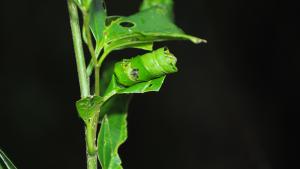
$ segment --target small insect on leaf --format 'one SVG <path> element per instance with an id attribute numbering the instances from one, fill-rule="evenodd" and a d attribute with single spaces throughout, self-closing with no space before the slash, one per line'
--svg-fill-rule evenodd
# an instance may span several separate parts
<path id="1" fill-rule="evenodd" d="M 177 72 L 177 69 L 176 64 L 177 60 L 175 56 L 171 53 L 169 51 L 167 48 L 161 48 L 159 49 L 154 51 L 146 54 L 129 59 L 125 59 L 115 64 L 114 72 L 118 83 L 125 86 L 131 86 L 138 83 L 148 81 L 165 75 L 168 74 Z"/>

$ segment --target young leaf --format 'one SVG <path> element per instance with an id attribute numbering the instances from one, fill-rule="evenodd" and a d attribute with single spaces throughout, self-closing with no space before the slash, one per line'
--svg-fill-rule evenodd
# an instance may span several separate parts
<path id="1" fill-rule="evenodd" d="M 80 117 L 84 120 L 87 120 L 93 116 L 96 112 L 100 111 L 100 107 L 103 102 L 103 98 L 99 96 L 93 96 L 95 97 L 90 97 L 82 99 L 76 102 L 76 107 Z"/>
<path id="2" fill-rule="evenodd" d="M 118 154 L 118 147 L 126 141 L 127 137 L 127 122 L 126 120 L 127 116 L 128 100 L 129 102 L 128 96 L 116 96 L 111 99 L 110 104 L 103 107 L 104 111 L 107 111 L 107 113 L 102 120 L 101 126 L 98 137 L 98 155 L 100 163 L 103 169 L 122 169 L 121 160 Z"/>
<path id="3" fill-rule="evenodd" d="M 128 17 L 121 17 L 114 21 L 109 26 L 105 28 L 104 32 L 106 36 L 105 41 L 105 50 L 110 51 L 117 49 L 121 49 L 129 47 L 137 44 L 146 43 L 151 43 L 156 41 L 175 40 L 189 40 L 195 43 L 205 42 L 206 41 L 193 36 L 187 35 L 170 20 L 164 13 L 165 9 L 160 6 L 155 6 Z"/>
<path id="4" fill-rule="evenodd" d="M 142 11 L 148 9 L 152 7 L 159 6 L 163 8 L 165 8 L 165 15 L 168 16 L 169 19 L 174 20 L 173 7 L 173 0 L 143 0 L 143 1 L 140 7 L 140 11 Z"/>
<path id="5" fill-rule="evenodd" d="M 15 166 L 5 154 L 0 148 L 0 169 L 17 169 Z"/>
<path id="6" fill-rule="evenodd" d="M 105 1 L 103 0 L 93 0 L 93 1 L 90 7 L 90 27 L 96 41 L 98 43 L 100 42 L 103 36 L 103 31 L 105 27 L 105 22 L 107 15 L 106 7 L 105 5 Z"/>

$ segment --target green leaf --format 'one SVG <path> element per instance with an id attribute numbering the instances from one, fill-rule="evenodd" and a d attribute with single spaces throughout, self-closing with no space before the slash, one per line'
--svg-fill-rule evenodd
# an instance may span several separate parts
<path id="1" fill-rule="evenodd" d="M 88 11 L 91 4 L 92 0 L 73 0 L 79 8 L 83 11 Z"/>
<path id="2" fill-rule="evenodd" d="M 98 137 L 98 155 L 100 163 L 103 169 L 122 169 L 121 160 L 118 154 L 118 150 L 121 144 L 125 142 L 127 138 L 127 120 L 126 122 L 127 114 L 126 114 L 128 107 L 128 100 L 129 102 L 128 96 L 122 96 L 118 95 L 120 96 L 115 96 L 103 107 L 103 111 L 107 111 L 107 113 L 102 120 L 101 126 Z"/>
<path id="3" fill-rule="evenodd" d="M 95 97 L 90 97 L 82 99 L 76 102 L 76 107 L 80 117 L 84 120 L 87 120 L 92 117 L 95 113 L 100 111 L 100 107 L 103 102 L 103 98 L 100 96 L 93 96 Z"/>
<path id="4" fill-rule="evenodd" d="M 109 62 L 104 65 L 103 66 L 103 71 L 100 72 L 102 72 L 101 77 L 100 83 L 101 89 L 101 95 L 102 97 L 105 93 L 105 92 L 109 86 L 111 82 L 112 77 L 114 73 L 114 66 L 115 62 L 114 61 L 110 61 L 112 62 Z"/>
<path id="5" fill-rule="evenodd" d="M 0 148 L 0 169 L 17 169 L 16 167 L 5 154 Z"/>
<path id="6" fill-rule="evenodd" d="M 81 0 L 84 2 L 82 3 L 87 10 L 89 10 L 91 3 L 93 0 Z"/>
<path id="7" fill-rule="evenodd" d="M 165 8 L 165 14 L 169 19 L 174 20 L 173 9 L 173 0 L 143 0 L 143 1 L 140 7 L 140 11 L 142 11 L 148 9 L 152 7 L 159 6 L 163 8 Z"/>
<path id="8" fill-rule="evenodd" d="M 105 28 L 104 32 L 106 36 L 105 39 L 105 50 L 110 51 L 118 49 L 122 49 L 139 44 L 150 43 L 158 41 L 173 40 L 189 40 L 195 43 L 205 42 L 206 41 L 193 36 L 187 35 L 170 20 L 165 14 L 165 8 L 159 6 L 155 6 L 128 17 L 121 17 L 112 22 L 109 26 Z"/>
<path id="9" fill-rule="evenodd" d="M 100 163 L 103 169 L 122 169 L 120 156 L 119 158 L 118 154 L 118 149 L 121 144 L 126 141 L 127 135 L 127 124 L 126 120 L 129 101 L 131 96 L 129 95 L 116 95 L 112 97 L 101 106 L 101 111 L 100 115 L 101 127 L 98 136 L 98 155 Z M 101 84 L 103 90 L 107 90 L 106 89 L 110 83 L 111 78 L 113 75 L 114 68 L 114 64 L 113 63 L 106 65 L 104 71 L 102 75 L 102 79 Z"/>
<path id="10" fill-rule="evenodd" d="M 98 155 L 100 163 L 103 169 L 122 169 L 121 160 L 118 154 L 118 149 L 122 143 L 124 143 L 127 138 L 127 124 L 126 119 L 127 115 L 128 107 L 132 93 L 143 93 L 153 91 L 158 91 L 161 87 L 165 78 L 165 76 L 145 82 L 139 83 L 129 87 L 120 86 L 116 81 L 114 74 L 108 88 L 107 87 L 107 91 L 118 95 L 113 96 L 107 101 L 102 105 L 101 110 L 100 117 L 104 117 L 102 119 L 101 126 L 98 137 Z M 108 74 L 112 74 L 110 70 Z"/>
<path id="11" fill-rule="evenodd" d="M 163 83 L 166 77 L 167 76 L 162 76 L 162 77 L 147 81 L 148 82 L 144 82 L 138 83 L 134 85 L 127 88 L 123 88 L 118 90 L 117 93 L 120 94 L 126 94 L 139 93 L 154 92 L 158 92 L 162 86 Z"/>
<path id="12" fill-rule="evenodd" d="M 153 49 L 153 43 L 151 42 L 147 42 L 149 43 L 145 43 L 135 44 L 127 47 L 138 48 L 136 49 L 141 49 L 149 51 L 152 51 Z"/>
<path id="13" fill-rule="evenodd" d="M 79 8 L 80 8 L 84 7 L 82 5 L 82 3 L 83 5 L 82 0 L 73 0 Z"/>
<path id="14" fill-rule="evenodd" d="M 102 39 L 103 35 L 103 31 L 105 27 L 105 22 L 107 15 L 107 13 L 105 5 L 105 1 L 103 0 L 93 0 L 93 1 L 90 8 L 90 27 L 96 41 L 98 44 Z"/>
<path id="15" fill-rule="evenodd" d="M 128 42 L 124 43 L 122 47 L 113 49 L 116 50 L 121 50 L 127 48 L 133 48 L 140 49 L 148 51 L 152 51 L 153 49 L 153 42 L 144 42 L 133 44 L 131 44 L 131 41 L 127 46 L 126 43 Z"/>
<path id="16" fill-rule="evenodd" d="M 104 97 L 113 95 L 118 94 L 140 94 L 150 92 L 157 92 L 161 89 L 162 85 L 163 84 L 166 77 L 167 76 L 164 76 L 150 80 L 145 82 L 141 82 L 128 87 L 123 86 L 118 84 L 114 75 L 113 77 L 110 84 L 110 85 L 106 91 L 105 95 Z"/>

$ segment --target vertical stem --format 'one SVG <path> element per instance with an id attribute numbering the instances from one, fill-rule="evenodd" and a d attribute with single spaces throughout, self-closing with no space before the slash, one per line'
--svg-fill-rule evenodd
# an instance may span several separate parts
<path id="1" fill-rule="evenodd" d="M 94 156 L 90 156 L 87 160 L 87 163 L 88 169 L 97 169 L 97 157 L 95 154 Z"/>
<path id="2" fill-rule="evenodd" d="M 97 139 L 97 132 L 99 115 L 100 111 L 95 113 L 94 117 L 91 118 L 86 125 L 86 139 L 88 150 L 87 159 L 87 163 L 88 167 L 92 169 L 97 168 L 97 147 L 95 143 Z M 100 67 L 97 67 L 97 59 L 95 51 L 92 40 L 91 33 L 89 26 L 90 18 L 89 14 L 84 11 L 83 12 L 83 19 L 85 31 L 86 41 L 92 60 L 93 64 L 94 63 L 95 91 L 94 95 L 96 96 L 100 96 Z"/>
<path id="3" fill-rule="evenodd" d="M 97 124 L 95 127 L 94 122 L 94 120 L 91 120 L 87 123 L 86 128 L 86 137 L 87 155 L 87 169 L 97 169 L 97 147 L 95 145 L 96 138 Z"/>
<path id="4" fill-rule="evenodd" d="M 76 4 L 71 0 L 68 0 L 67 3 L 68 3 L 68 7 L 70 18 L 71 29 L 72 31 L 73 43 L 74 47 L 77 66 L 78 72 L 79 82 L 80 84 L 81 98 L 85 98 L 90 96 L 89 80 L 89 76 L 87 75 L 85 61 L 83 49 L 82 45 L 81 32 L 79 24 L 79 20 L 77 8 Z M 97 155 L 94 153 L 90 153 L 95 151 L 89 149 L 94 149 L 94 145 L 94 144 L 92 144 L 93 146 L 88 145 L 92 139 L 93 143 L 95 138 L 94 134 L 97 129 L 87 127 L 86 129 L 87 153 L 87 168 L 90 169 L 97 169 Z M 92 130 L 92 132 L 89 131 Z"/>
<path id="5" fill-rule="evenodd" d="M 77 8 L 76 4 L 71 0 L 68 0 L 68 7 L 70 18 L 71 29 L 72 31 L 73 42 L 75 54 L 77 66 L 78 75 L 79 79 L 80 89 L 81 93 L 81 97 L 84 98 L 90 96 L 89 79 L 86 72 L 86 68 L 84 54 L 82 45 L 81 32 L 79 24 L 79 20 Z"/>
<path id="6" fill-rule="evenodd" d="M 84 26 L 85 30 L 85 34 L 87 42 L 86 41 L 90 54 L 91 54 L 92 62 L 94 63 L 94 67 L 95 85 L 95 95 L 98 96 L 100 95 L 100 78 L 99 73 L 100 67 L 97 67 L 97 55 L 96 57 L 94 46 L 92 41 L 91 32 L 89 26 L 90 18 L 89 14 L 84 11 L 83 10 Z"/>
<path id="7" fill-rule="evenodd" d="M 100 67 L 99 66 L 95 66 L 95 95 L 98 96 L 100 95 Z"/>

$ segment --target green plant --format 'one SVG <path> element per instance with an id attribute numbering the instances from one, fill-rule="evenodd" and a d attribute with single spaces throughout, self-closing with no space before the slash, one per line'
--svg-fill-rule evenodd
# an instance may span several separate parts
<path id="1" fill-rule="evenodd" d="M 154 42 L 173 40 L 188 40 L 196 43 L 206 42 L 205 40 L 192 36 L 186 34 L 174 24 L 173 5 L 173 0 L 143 0 L 139 12 L 127 17 L 123 16 L 107 16 L 106 6 L 104 0 L 67 0 L 69 14 L 79 81 L 81 95 L 81 99 L 76 102 L 76 106 L 79 116 L 84 122 L 85 126 L 87 165 L 87 169 L 97 169 L 99 161 L 103 169 L 122 169 L 121 160 L 118 154 L 118 149 L 123 142 L 127 139 L 127 113 L 128 105 L 133 94 L 159 91 L 165 79 L 167 74 L 178 72 L 176 66 L 177 58 L 165 47 L 153 51 L 153 46 Z M 135 48 L 147 51 L 144 55 L 133 57 L 130 59 L 124 59 L 115 63 L 103 70 L 101 68 L 105 60 L 110 53 L 116 50 L 121 50 L 127 48 Z M 8 158 L 0 148 L 0 169 L 16 169 L 14 165 Z M 83 41 L 89 52 L 89 64 L 86 66 L 86 59 L 84 55 Z M 80 10 L 82 17 L 82 27 L 80 24 L 78 10 Z M 90 84 L 91 76 L 94 84 Z M 91 92 L 91 86 L 95 89 Z"/>
<path id="2" fill-rule="evenodd" d="M 15 165 L 11 162 L 9 158 L 5 155 L 3 151 L 0 149 L 0 169 L 16 169 Z"/>
<path id="3" fill-rule="evenodd" d="M 171 54 L 167 48 L 162 48 L 153 51 L 153 43 L 156 42 L 170 40 L 189 40 L 195 43 L 205 42 L 206 41 L 186 34 L 174 24 L 173 7 L 173 0 L 144 0 L 141 5 L 139 12 L 127 17 L 123 16 L 107 16 L 107 10 L 104 0 L 67 0 L 74 47 L 81 93 L 81 99 L 75 103 L 79 114 L 85 124 L 86 133 L 87 165 L 87 169 L 97 169 L 97 158 L 103 169 L 122 169 L 121 160 L 118 154 L 118 148 L 127 139 L 127 124 L 126 120 L 128 104 L 132 95 L 136 93 L 155 92 L 159 91 L 165 79 L 166 75 L 177 71 L 176 64 L 177 59 Z M 104 61 L 111 52 L 126 48 L 133 48 L 142 49 L 149 52 L 144 55 L 122 60 L 114 64 L 111 67 L 104 70 L 101 69 Z M 89 64 L 86 66 L 82 41 L 84 42 L 88 49 L 90 58 Z M 81 11 L 83 23 L 81 28 L 78 13 L 78 9 Z M 94 91 L 91 92 L 90 78 L 93 76 L 94 85 L 93 83 Z M 101 125 L 98 133 L 99 124 Z"/>
<path id="4" fill-rule="evenodd" d="M 165 79 L 167 74 L 178 72 L 176 66 L 177 58 L 165 47 L 153 51 L 153 46 L 154 42 L 173 40 L 188 40 L 196 44 L 207 41 L 202 39 L 192 36 L 186 34 L 174 24 L 173 5 L 173 0 L 143 0 L 139 12 L 127 17 L 123 16 L 107 16 L 106 6 L 104 0 L 67 0 L 71 28 L 79 81 L 81 95 L 81 99 L 76 102 L 76 106 L 79 116 L 84 122 L 85 126 L 87 165 L 87 169 L 97 169 L 99 161 L 103 169 L 122 169 L 121 160 L 118 154 L 118 149 L 123 142 L 127 139 L 127 113 L 128 105 L 133 94 L 159 91 Z M 101 68 L 105 60 L 110 53 L 116 50 L 121 50 L 127 48 L 135 48 L 147 51 L 144 55 L 137 56 L 130 59 L 124 59 L 115 63 L 103 70 Z M 14 165 L 0 148 L 0 169 L 16 169 Z M 87 47 L 89 54 L 89 64 L 86 66 L 86 59 L 84 55 L 83 41 Z M 80 25 L 78 10 L 80 10 L 82 17 L 82 25 Z M 94 84 L 90 84 L 91 76 Z M 95 89 L 91 92 L 91 86 Z"/>

